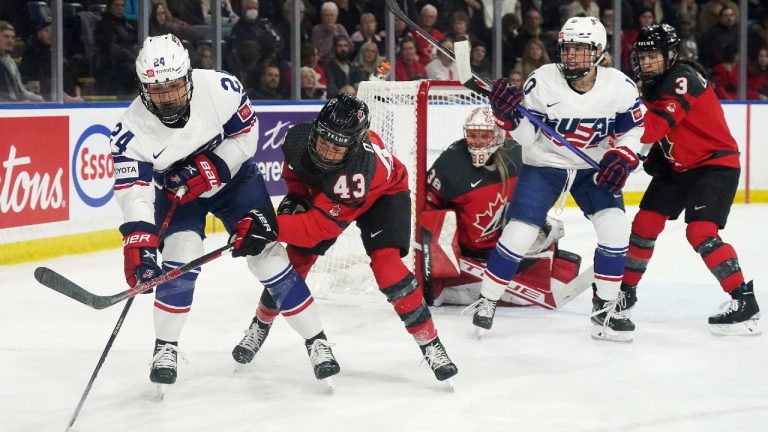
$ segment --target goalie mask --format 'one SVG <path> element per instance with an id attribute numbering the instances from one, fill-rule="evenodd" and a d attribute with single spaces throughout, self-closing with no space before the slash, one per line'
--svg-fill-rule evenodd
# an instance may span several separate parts
<path id="1" fill-rule="evenodd" d="M 577 81 L 587 76 L 591 69 L 600 63 L 604 56 L 607 42 L 606 30 L 597 18 L 591 17 L 575 17 L 567 20 L 559 33 L 557 49 L 558 47 L 559 61 L 557 65 L 566 81 Z"/>
<path id="2" fill-rule="evenodd" d="M 139 93 L 142 101 L 147 109 L 165 124 L 172 124 L 186 115 L 189 111 L 192 89 L 190 59 L 187 51 L 176 36 L 168 34 L 162 36 L 148 37 L 143 44 L 136 60 L 136 71 L 139 82 Z"/>
<path id="3" fill-rule="evenodd" d="M 666 24 L 645 27 L 641 29 L 636 40 L 633 44 L 631 55 L 631 61 L 633 73 L 636 80 L 642 80 L 644 84 L 652 84 L 660 78 L 677 61 L 680 40 L 674 27 Z"/>
<path id="4" fill-rule="evenodd" d="M 464 135 L 468 150 L 471 156 L 473 166 L 478 167 L 484 166 L 495 152 L 500 148 L 504 141 L 505 131 L 497 126 L 490 107 L 484 106 L 473 109 L 466 119 L 463 127 Z"/>
<path id="5" fill-rule="evenodd" d="M 342 93 L 327 102 L 321 110 L 313 124 L 313 128 L 309 138 L 309 155 L 314 165 L 323 172 L 328 172 L 338 169 L 343 166 L 360 146 L 367 136 L 369 125 L 369 111 L 367 105 L 359 99 L 346 93 Z"/>

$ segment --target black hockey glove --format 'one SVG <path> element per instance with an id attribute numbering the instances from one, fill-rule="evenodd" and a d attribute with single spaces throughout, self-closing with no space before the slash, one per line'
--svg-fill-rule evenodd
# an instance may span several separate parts
<path id="1" fill-rule="evenodd" d="M 646 173 L 655 178 L 661 178 L 665 177 L 670 173 L 671 169 L 670 165 L 659 144 L 654 144 L 643 162 L 643 168 Z"/>
<path id="2" fill-rule="evenodd" d="M 293 194 L 287 194 L 280 203 L 277 209 L 277 215 L 289 215 L 301 213 L 308 211 L 311 207 L 310 201 L 304 196 Z"/>
<path id="3" fill-rule="evenodd" d="M 234 227 L 234 232 L 230 238 L 230 242 L 233 246 L 232 257 L 252 256 L 259 255 L 267 245 L 277 240 L 278 232 L 278 226 L 276 217 L 272 209 L 253 209 L 246 214 Z"/>

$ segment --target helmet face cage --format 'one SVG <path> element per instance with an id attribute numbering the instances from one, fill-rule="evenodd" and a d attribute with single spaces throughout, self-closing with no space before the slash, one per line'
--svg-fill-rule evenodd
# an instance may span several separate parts
<path id="1" fill-rule="evenodd" d="M 139 91 L 142 101 L 147 109 L 165 124 L 171 124 L 182 118 L 189 110 L 193 88 L 190 69 L 186 76 L 165 83 L 149 84 L 139 82 Z M 183 85 L 175 86 L 170 85 L 179 80 L 183 80 Z M 159 105 L 152 101 L 152 95 L 154 95 L 158 101 L 161 101 Z M 163 89 L 159 84 L 166 84 L 167 89 Z"/>
<path id="2" fill-rule="evenodd" d="M 500 148 L 503 143 L 505 134 L 504 130 L 498 127 L 489 108 L 484 106 L 476 108 L 469 114 L 463 126 L 464 136 L 472 161 L 473 166 L 478 167 L 484 166 L 495 152 Z M 476 134 L 473 134 L 474 131 L 489 131 L 487 142 L 478 142 Z"/>
<path id="3" fill-rule="evenodd" d="M 607 42 L 606 32 L 604 27 L 595 17 L 575 17 L 568 20 L 559 33 L 557 48 L 557 53 L 559 57 L 557 60 L 557 65 L 564 78 L 568 81 L 576 81 L 586 77 L 590 70 L 601 62 L 605 54 L 605 50 Z M 587 67 L 569 68 L 566 63 L 566 54 L 569 44 L 584 44 L 589 47 L 590 53 Z"/>
<path id="4" fill-rule="evenodd" d="M 317 168 L 325 172 L 333 171 L 344 166 L 361 145 L 367 135 L 369 124 L 368 107 L 364 102 L 348 94 L 343 93 L 327 102 L 314 122 L 308 145 L 310 158 Z M 344 155 L 341 159 L 333 156 L 339 153 L 339 147 L 346 149 Z M 323 150 L 318 149 L 318 143 L 323 144 Z M 337 148 L 329 148 L 329 143 Z"/>
<path id="5" fill-rule="evenodd" d="M 188 113 L 193 89 L 189 54 L 177 37 L 171 34 L 150 37 L 145 40 L 136 59 L 136 70 L 139 86 L 139 93 L 143 103 L 147 109 L 165 124 L 174 123 Z"/>
<path id="6" fill-rule="evenodd" d="M 644 84 L 651 84 L 658 80 L 676 61 L 678 56 L 680 41 L 675 29 L 671 26 L 666 24 L 654 25 L 642 29 L 633 45 L 633 48 L 630 56 L 633 73 L 636 80 L 642 80 Z M 643 52 L 661 52 L 663 65 L 654 67 L 652 71 L 643 71 L 640 55 Z"/>

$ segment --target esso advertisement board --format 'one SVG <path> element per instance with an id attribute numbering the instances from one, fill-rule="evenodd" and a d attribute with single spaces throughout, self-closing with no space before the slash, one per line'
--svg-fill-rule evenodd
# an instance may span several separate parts
<path id="1" fill-rule="evenodd" d="M 67 221 L 69 217 L 69 172 L 68 144 L 69 120 L 67 116 L 38 117 L 26 116 L 13 118 L 0 118 L 0 229 L 52 222 Z"/>

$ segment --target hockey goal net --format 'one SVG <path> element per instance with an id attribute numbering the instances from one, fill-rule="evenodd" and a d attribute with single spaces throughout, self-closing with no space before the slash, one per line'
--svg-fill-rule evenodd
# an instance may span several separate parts
<path id="1" fill-rule="evenodd" d="M 418 213 L 424 208 L 427 170 L 442 151 L 455 141 L 462 138 L 464 120 L 472 109 L 488 103 L 485 97 L 463 87 L 459 82 L 423 80 L 405 82 L 383 81 L 361 81 L 357 96 L 368 104 L 370 112 L 371 129 L 379 134 L 388 148 L 408 169 L 412 202 L 411 251 L 405 259 L 406 265 L 419 276 L 420 271 L 414 258 L 414 250 L 419 241 L 417 226 Z M 361 294 L 378 291 L 360 236 L 360 230 L 352 223 L 325 255 L 319 258 L 306 280 L 316 296 L 321 297 L 327 294 Z"/>

